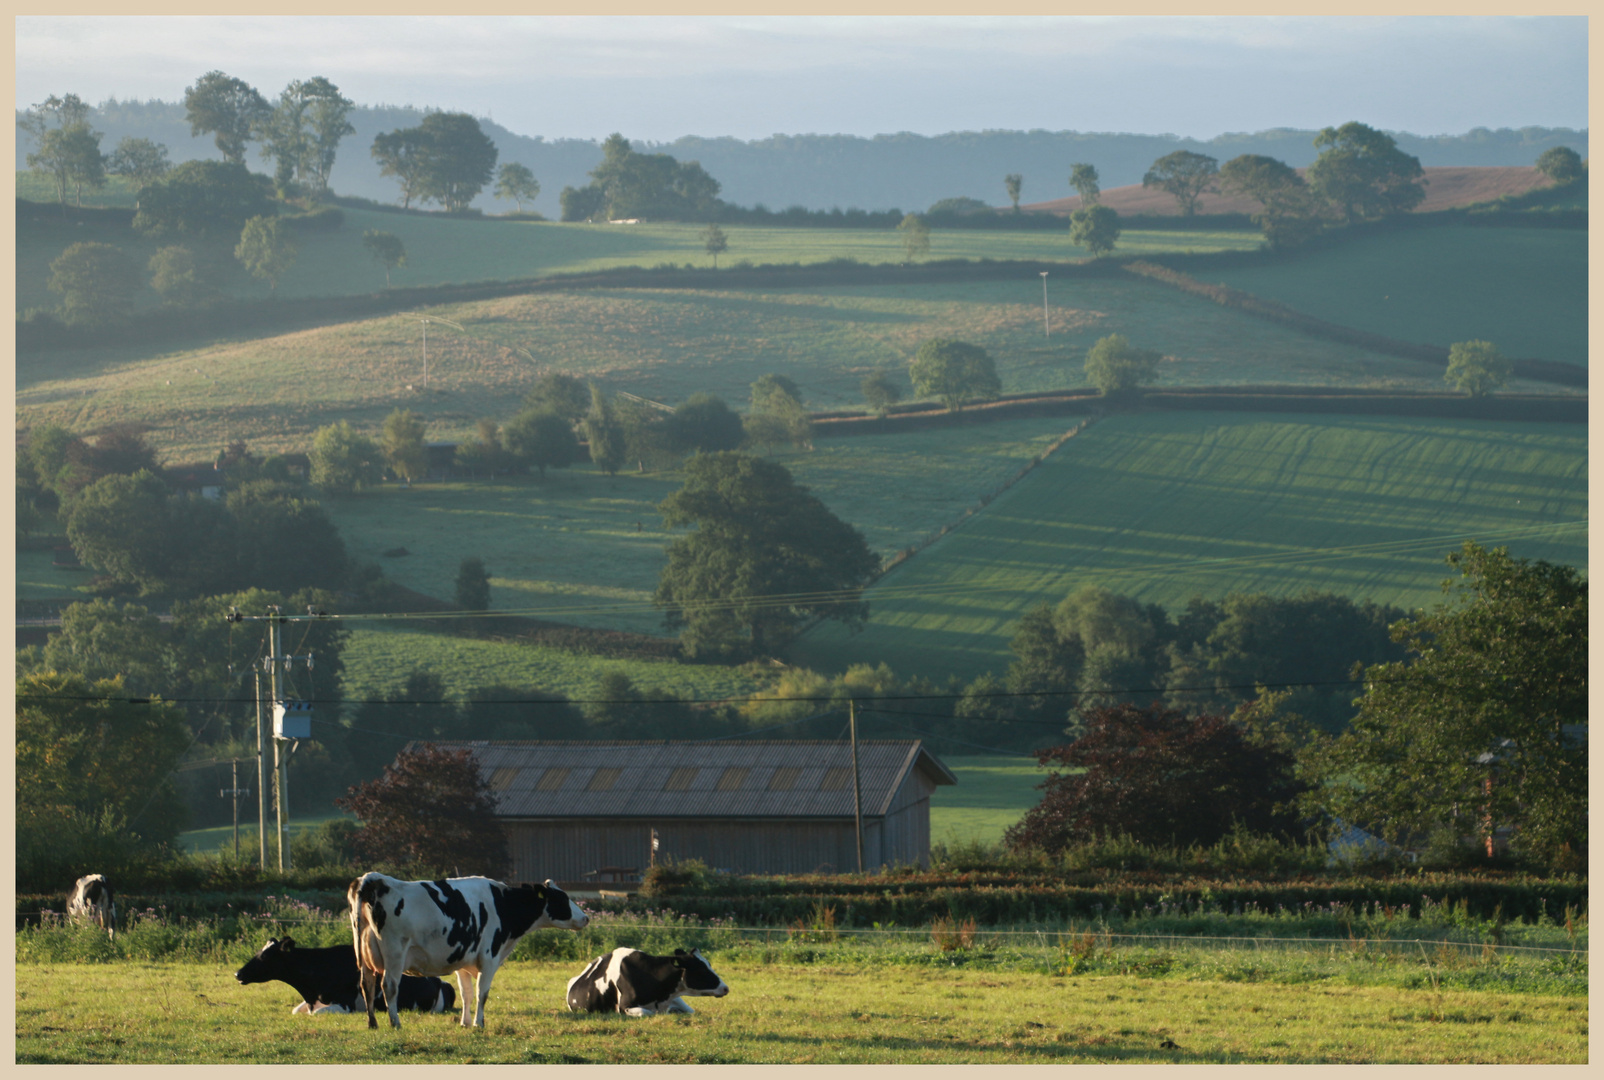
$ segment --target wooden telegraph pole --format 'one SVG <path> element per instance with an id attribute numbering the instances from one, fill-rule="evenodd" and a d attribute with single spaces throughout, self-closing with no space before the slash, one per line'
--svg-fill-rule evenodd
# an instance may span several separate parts
<path id="1" fill-rule="evenodd" d="M 857 856 L 857 867 L 860 874 L 864 872 L 864 851 L 860 779 L 855 707 L 855 702 L 849 700 L 849 724 L 851 736 L 851 750 L 853 777 L 854 809 Z"/>

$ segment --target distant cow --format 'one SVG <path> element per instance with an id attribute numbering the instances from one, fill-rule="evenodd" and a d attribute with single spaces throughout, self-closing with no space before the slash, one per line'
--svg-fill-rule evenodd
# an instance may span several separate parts
<path id="1" fill-rule="evenodd" d="M 724 997 L 730 989 L 697 951 L 676 950 L 672 956 L 653 956 L 634 949 L 621 947 L 593 961 L 583 972 L 567 984 L 567 1005 L 574 1012 L 616 1012 L 637 1016 L 695 1013 L 683 1000 L 683 996 Z"/>
<path id="2" fill-rule="evenodd" d="M 440 977 L 455 971 L 462 994 L 461 1025 L 483 1027 L 485 1006 L 495 972 L 525 933 L 546 927 L 582 930 L 590 919 L 552 882 L 511 886 L 482 876 L 431 881 L 401 881 L 373 871 L 352 882 L 348 890 L 352 927 L 369 1027 L 377 1027 L 374 1010 L 381 975 L 392 1028 L 400 1028 L 396 991 L 402 971 Z M 468 992 L 476 974 L 476 993 Z"/>
<path id="3" fill-rule="evenodd" d="M 276 981 L 285 982 L 302 995 L 303 1001 L 293 1009 L 293 1013 L 352 1013 L 362 1008 L 360 976 L 353 949 L 348 946 L 298 948 L 291 937 L 280 939 L 272 939 L 235 974 L 237 981 L 245 985 Z M 437 1013 L 451 1010 L 455 1005 L 456 991 L 450 984 L 439 979 L 404 976 L 400 983 L 398 1008 L 408 1010 Z"/>
<path id="4" fill-rule="evenodd" d="M 67 900 L 66 909 L 68 919 L 95 924 L 106 930 L 113 938 L 116 918 L 116 907 L 112 889 L 103 875 L 93 874 L 79 878 Z"/>

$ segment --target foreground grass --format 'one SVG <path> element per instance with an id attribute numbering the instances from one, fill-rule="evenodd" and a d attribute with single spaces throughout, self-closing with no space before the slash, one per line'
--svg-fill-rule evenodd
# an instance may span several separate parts
<path id="1" fill-rule="evenodd" d="M 1588 238 L 1586 230 L 1441 227 L 1365 237 L 1311 253 L 1288 264 L 1205 272 L 1202 277 L 1272 298 L 1320 318 L 1405 340 L 1443 345 L 1475 339 L 1491 340 L 1509 357 L 1533 357 L 1586 365 L 1588 352 Z"/>
<path id="2" fill-rule="evenodd" d="M 1122 332 L 1139 346 L 1162 351 L 1159 385 L 1271 384 L 1442 389 L 1440 368 L 1312 339 L 1144 280 L 1068 280 L 1051 284 L 1052 336 L 1043 335 L 1040 280 L 1025 281 L 785 290 L 595 290 L 523 296 L 427 309 L 465 329 L 430 328 L 428 389 L 424 390 L 420 323 L 403 315 L 190 348 L 142 346 L 19 356 L 17 411 L 23 423 L 54 422 L 82 431 L 119 420 L 151 424 L 150 440 L 170 460 L 208 460 L 230 439 L 243 439 L 259 451 L 307 451 L 316 428 L 342 420 L 373 432 L 394 408 L 413 408 L 429 425 L 429 439 L 465 438 L 481 416 L 506 421 L 541 370 L 556 370 L 671 404 L 706 390 L 744 408 L 753 380 L 776 371 L 796 380 L 812 408 L 861 408 L 861 379 L 873 371 L 892 371 L 911 397 L 905 369 L 922 340 L 952 336 L 982 345 L 995 357 L 1005 393 L 1083 386 L 1085 352 L 1100 336 Z"/>
<path id="3" fill-rule="evenodd" d="M 569 1014 L 563 1006 L 564 987 L 579 965 L 548 962 L 509 963 L 497 977 L 484 1031 L 463 1031 L 450 1016 L 406 1016 L 401 1032 L 367 1030 L 362 1016 L 291 1017 L 295 994 L 280 984 L 241 987 L 231 978 L 232 965 L 135 962 L 113 965 L 18 964 L 16 979 L 16 1060 L 20 1063 L 1077 1063 L 1081 1062 L 1454 1063 L 1586 1062 L 1587 1014 L 1585 997 L 1314 983 L 1304 985 L 1171 977 L 1163 964 L 1137 974 L 1068 975 L 955 966 L 963 957 L 940 963 L 940 973 L 858 965 L 773 963 L 724 955 L 715 962 L 733 990 L 726 999 L 698 999 L 696 1016 L 641 1019 Z"/>
<path id="4" fill-rule="evenodd" d="M 790 647 L 789 660 L 820 670 L 839 670 L 870 656 L 904 674 L 963 675 L 1005 670 L 1012 657 L 1007 645 L 1023 612 L 1091 583 L 1177 609 L 1195 594 L 1216 598 L 1231 590 L 1290 594 L 1309 587 L 1412 609 L 1437 603 L 1447 570 L 1441 557 L 1467 539 L 1509 546 L 1516 556 L 1586 566 L 1586 433 L 1577 426 L 1447 421 L 1152 413 L 1115 416 L 1093 425 L 960 528 L 886 575 L 866 595 L 872 611 L 864 632 L 852 637 L 834 624 L 818 624 Z"/>

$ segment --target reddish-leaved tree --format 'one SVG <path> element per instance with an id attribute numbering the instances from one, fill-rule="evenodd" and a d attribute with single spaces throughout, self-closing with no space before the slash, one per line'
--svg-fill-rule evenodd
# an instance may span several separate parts
<path id="1" fill-rule="evenodd" d="M 428 743 L 402 751 L 381 778 L 356 785 L 335 805 L 356 815 L 363 824 L 351 839 L 358 850 L 368 859 L 424 873 L 447 872 L 455 876 L 480 874 L 500 878 L 510 866 L 507 836 L 495 813 L 496 802 L 470 751 L 447 751 Z"/>
<path id="2" fill-rule="evenodd" d="M 1212 844 L 1231 831 L 1236 823 L 1255 833 L 1292 835 L 1298 820 L 1290 805 L 1302 788 L 1294 773 L 1294 759 L 1287 749 L 1253 740 L 1242 726 L 1219 716 L 1191 716 L 1155 705 L 1144 708 L 1124 704 L 1085 712 L 1085 734 L 1073 743 L 1036 751 L 1040 765 L 1085 769 L 1077 774 L 1051 772 L 1043 785 L 1044 799 L 1006 832 L 1005 843 L 1014 849 L 1037 848 L 1052 852 L 1098 837 L 1126 835 L 1147 844 Z"/>

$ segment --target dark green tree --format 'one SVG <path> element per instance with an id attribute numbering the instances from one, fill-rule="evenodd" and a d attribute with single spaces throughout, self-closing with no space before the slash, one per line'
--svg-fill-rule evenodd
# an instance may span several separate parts
<path id="1" fill-rule="evenodd" d="M 1556 185 L 1568 184 L 1583 177 L 1586 172 L 1586 163 L 1575 150 L 1568 147 L 1553 147 L 1540 154 L 1535 163 L 1538 170 Z"/>
<path id="2" fill-rule="evenodd" d="M 543 478 L 546 468 L 566 468 L 578 458 L 579 450 L 571 419 L 548 409 L 532 408 L 521 412 L 504 427 L 504 435 L 508 451 L 522 463 L 536 468 Z"/>
<path id="3" fill-rule="evenodd" d="M 813 618 L 829 618 L 857 626 L 867 615 L 860 591 L 880 566 L 860 532 L 838 518 L 779 464 L 735 452 L 693 455 L 684 466 L 685 486 L 659 504 L 667 525 L 695 530 L 671 543 L 654 602 L 667 610 L 667 625 L 680 629 L 684 647 L 693 655 L 748 646 L 755 654 L 764 655 L 796 627 Z"/>
<path id="4" fill-rule="evenodd" d="M 609 476 L 614 476 L 627 458 L 626 432 L 614 401 L 593 384 L 590 388 L 591 406 L 583 424 L 591 461 Z"/>
<path id="5" fill-rule="evenodd" d="M 1392 840 L 1417 842 L 1440 828 L 1485 842 L 1496 829 L 1514 828 L 1513 846 L 1543 864 L 1580 866 L 1587 839 L 1587 582 L 1573 567 L 1514 558 L 1503 548 L 1487 549 L 1470 541 L 1447 558 L 1462 578 L 1443 583 L 1450 601 L 1393 625 L 1393 637 L 1409 649 L 1409 660 L 1365 667 L 1363 693 L 1350 729 L 1315 757 L 1327 779 L 1318 800 L 1329 812 Z"/>
<path id="6" fill-rule="evenodd" d="M 1195 216 L 1199 197 L 1212 188 L 1218 169 L 1217 159 L 1190 151 L 1178 150 L 1157 159 L 1143 178 L 1143 188 L 1157 187 L 1175 196 L 1183 217 Z"/>
<path id="7" fill-rule="evenodd" d="M 1397 149 L 1394 138 L 1359 122 L 1349 122 L 1338 128 L 1326 127 L 1313 142 L 1322 151 L 1305 176 L 1313 191 L 1338 209 L 1346 222 L 1375 219 L 1413 210 L 1425 197 L 1423 170 L 1418 159 Z"/>
<path id="8" fill-rule="evenodd" d="M 369 438 L 357 432 L 347 421 L 342 420 L 316 431 L 310 457 L 310 481 L 330 494 L 350 495 L 380 483 L 383 457 L 378 445 Z"/>
<path id="9" fill-rule="evenodd" d="M 373 260 L 380 263 L 384 266 L 387 288 L 390 284 L 390 273 L 393 268 L 406 265 L 407 255 L 403 242 L 393 233 L 375 230 L 365 230 L 362 239 L 363 245 Z"/>
<path id="10" fill-rule="evenodd" d="M 125 319 L 132 315 L 135 296 L 142 284 L 138 266 L 121 248 L 95 241 L 72 244 L 50 264 L 51 274 L 47 284 L 49 289 L 62 295 L 61 316 L 63 321 L 75 325 L 101 325 Z"/>
<path id="11" fill-rule="evenodd" d="M 394 177 L 400 183 L 404 209 L 409 208 L 414 199 L 422 200 L 424 196 L 424 183 L 428 165 L 428 139 L 419 127 L 378 134 L 370 148 L 371 157 L 380 165 L 380 175 Z"/>
<path id="12" fill-rule="evenodd" d="M 683 453 L 697 450 L 712 452 L 737 449 L 746 437 L 740 416 L 731 410 L 722 399 L 707 393 L 697 393 L 677 407 L 668 419 L 668 436 L 670 445 L 676 452 Z"/>
<path id="13" fill-rule="evenodd" d="M 481 558 L 471 557 L 462 560 L 455 580 L 455 602 L 461 610 L 480 612 L 489 610 L 491 594 L 490 577 Z"/>
<path id="14" fill-rule="evenodd" d="M 1324 226 L 1324 210 L 1319 200 L 1296 170 L 1278 160 L 1260 155 L 1242 155 L 1227 162 L 1220 168 L 1219 179 L 1222 190 L 1259 201 L 1261 209 L 1252 219 L 1263 229 L 1267 243 L 1273 248 L 1295 247 L 1319 233 Z"/>
<path id="15" fill-rule="evenodd" d="M 1100 196 L 1099 176 L 1095 167 L 1084 163 L 1073 163 L 1069 183 L 1077 191 L 1082 203 L 1082 208 L 1086 208 L 1098 203 Z"/>
<path id="16" fill-rule="evenodd" d="M 1023 174 L 1007 174 L 1004 179 L 1006 190 L 1011 202 L 1014 214 L 1020 213 L 1019 204 L 1022 190 Z"/>
<path id="17" fill-rule="evenodd" d="M 203 76 L 185 92 L 184 103 L 192 135 L 214 134 L 215 142 L 226 162 L 244 167 L 246 142 L 255 137 L 255 133 L 271 111 L 271 107 L 257 91 L 241 80 L 231 77 L 220 71 L 212 71 Z"/>
<path id="18" fill-rule="evenodd" d="M 658 220 L 707 220 L 715 209 L 720 185 L 696 161 L 681 163 L 668 154 L 638 154 L 622 134 L 616 132 L 602 143 L 603 160 L 591 173 L 590 195 L 584 194 L 585 189 L 565 189 L 562 198 L 564 220 L 585 220 L 647 218 Z"/>
<path id="19" fill-rule="evenodd" d="M 234 541 L 232 565 L 224 575 L 234 588 L 256 588 L 284 594 L 307 588 L 337 590 L 346 579 L 349 561 L 343 540 L 320 504 L 295 485 L 267 479 L 244 482 L 228 493 L 225 502 Z"/>
<path id="20" fill-rule="evenodd" d="M 1071 242 L 1088 250 L 1092 256 L 1097 257 L 1112 251 L 1120 234 L 1117 212 L 1099 203 L 1075 210 L 1070 216 L 1070 230 L 1069 235 Z"/>
<path id="21" fill-rule="evenodd" d="M 1482 397 L 1507 382 L 1513 371 L 1510 361 L 1490 342 L 1476 340 L 1456 343 L 1451 346 L 1444 381 L 1472 397 Z"/>
<path id="22" fill-rule="evenodd" d="M 423 140 L 425 165 L 419 196 L 439 202 L 447 212 L 464 212 L 483 188 L 491 182 L 498 156 L 496 145 L 484 133 L 477 119 L 468 114 L 440 112 L 427 115 L 418 127 Z"/>
<path id="23" fill-rule="evenodd" d="M 1001 392 L 1001 384 L 994 361 L 983 348 L 966 342 L 945 338 L 933 338 L 922 343 L 910 365 L 910 373 L 915 393 L 921 396 L 938 398 L 953 412 L 960 412 L 965 402 L 989 400 Z"/>
<path id="24" fill-rule="evenodd" d="M 139 209 L 132 223 L 137 230 L 159 237 L 175 233 L 237 237 L 249 218 L 272 215 L 271 186 L 266 177 L 249 173 L 243 165 L 205 161 L 189 161 L 175 167 L 159 180 L 147 185 L 139 193 Z"/>
<path id="25" fill-rule="evenodd" d="M 522 201 L 526 199 L 532 201 L 538 197 L 541 187 L 531 170 L 525 165 L 513 161 L 500 165 L 493 193 L 497 198 L 513 199 L 519 213 L 522 213 Z"/>
<path id="26" fill-rule="evenodd" d="M 1088 379 L 1104 397 L 1122 397 L 1136 393 L 1140 387 L 1153 381 L 1163 354 L 1159 352 L 1134 348 L 1123 334 L 1113 334 L 1100 339 L 1088 350 L 1085 369 Z"/>

